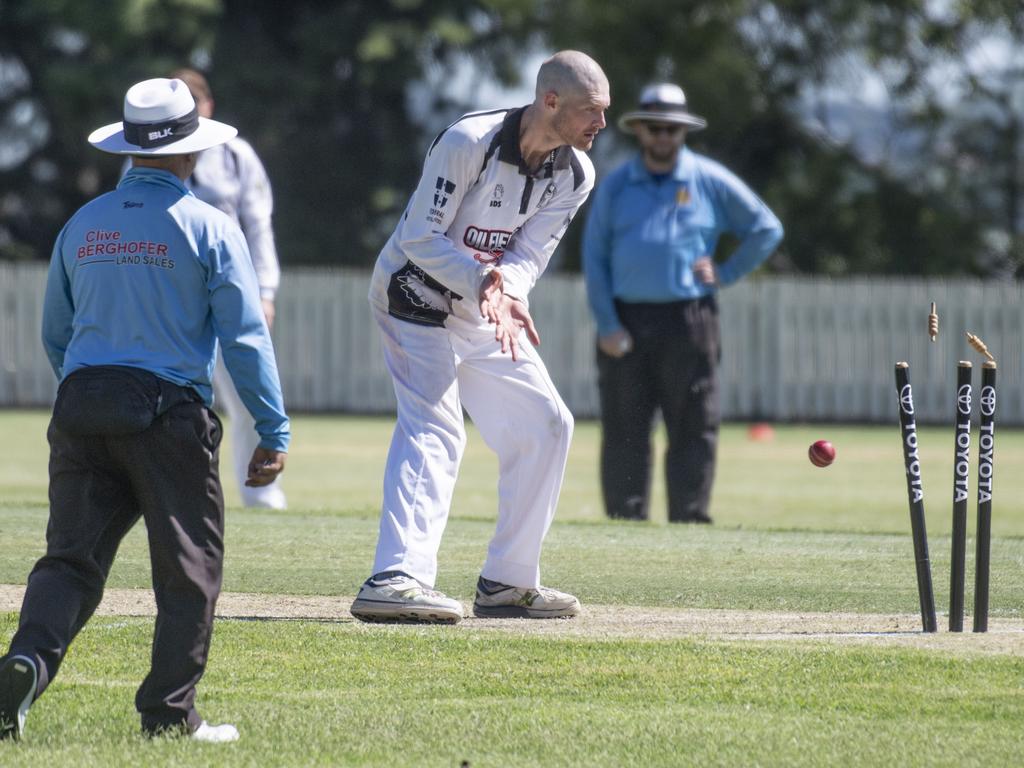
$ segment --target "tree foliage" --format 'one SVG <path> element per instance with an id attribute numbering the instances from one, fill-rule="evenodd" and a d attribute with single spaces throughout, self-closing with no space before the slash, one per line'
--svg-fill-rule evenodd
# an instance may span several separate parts
<path id="1" fill-rule="evenodd" d="M 644 82 L 667 78 L 683 85 L 693 109 L 709 118 L 709 129 L 689 137 L 689 145 L 726 163 L 762 194 L 786 225 L 787 237 L 773 264 L 778 269 L 834 274 L 873 272 L 927 274 L 990 272 L 992 252 L 988 230 L 1012 233 L 1021 223 L 993 216 L 1000 203 L 984 203 L 982 191 L 1002 201 L 1012 185 L 993 191 L 1021 148 L 1020 136 L 985 141 L 986 157 L 969 145 L 944 144 L 940 153 L 933 137 L 952 131 L 959 111 L 935 92 L 938 70 L 961 56 L 969 32 L 1002 30 L 1019 45 L 1023 38 L 1018 4 L 1004 2 L 935 4 L 924 0 L 727 0 L 719 3 L 687 2 L 675 4 L 670 14 L 659 0 L 632 0 L 627 5 L 570 0 L 552 5 L 548 21 L 554 46 L 583 47 L 601 61 L 613 82 L 613 116 L 630 107 Z M 884 106 L 865 101 L 861 90 L 873 80 L 887 96 Z M 1011 104 L 992 110 L 987 120 L 1011 120 Z M 970 158 L 971 178 L 955 170 Z M 867 138 L 881 146 L 865 152 Z M 980 99 L 978 87 L 967 87 L 966 92 Z M 1024 104 L 1015 111 L 1017 124 L 1024 115 Z M 935 173 L 937 163 L 950 168 L 946 173 Z M 836 127 L 854 135 L 836 137 Z"/>
<path id="2" fill-rule="evenodd" d="M 213 59 L 217 91 L 224 93 L 224 113 L 242 126 L 274 172 L 281 250 L 290 259 L 321 262 L 369 264 L 389 235 L 415 183 L 429 140 L 416 121 L 408 89 L 430 70 L 440 79 L 454 67 L 458 53 L 472 50 L 480 60 L 509 61 L 513 56 L 518 30 L 482 3 L 453 0 L 391 0 L 374 4 L 351 0 L 329 3 L 307 0 L 285 3 L 226 0 Z M 500 77 L 509 74 L 496 67 L 489 74 Z M 440 108 L 438 93 L 430 107 Z"/>
<path id="3" fill-rule="evenodd" d="M 186 60 L 191 51 L 214 42 L 208 26 L 217 12 L 217 2 L 157 0 L 110 0 L 104 3 L 85 3 L 72 0 L 17 0 L 0 4 L 0 147 L 0 215 L 0 256 L 17 258 L 48 257 L 55 237 L 65 220 L 79 205 L 114 183 L 119 166 L 90 147 L 84 139 L 93 128 L 120 119 L 119 108 L 128 85 Z"/>
<path id="4" fill-rule="evenodd" d="M 709 129 L 691 136 L 688 143 L 731 167 L 764 197 L 786 225 L 787 237 L 773 268 L 818 273 L 1009 274 L 1024 262 L 1024 53 L 1024 12 L 1016 0 L 706 0 L 603 2 L 596 0 L 301 0 L 114 0 L 89 4 L 70 0 L 0 1 L 0 258 L 46 258 L 59 226 L 83 202 L 117 182 L 119 161 L 90 149 L 83 139 L 92 128 L 116 120 L 126 86 L 188 63 L 208 71 L 220 118 L 237 125 L 262 156 L 275 186 L 278 249 L 285 263 L 370 264 L 401 213 L 435 128 L 466 110 L 489 106 L 443 86 L 454 78 L 512 83 L 534 77 L 523 70 L 526 52 L 572 47 L 591 53 L 611 79 L 613 105 L 594 154 L 601 175 L 633 150 L 632 140 L 612 127 L 647 82 L 664 78 L 682 84 L 695 111 L 709 118 Z M 577 263 L 575 226 L 560 253 L 564 263 Z"/>
<path id="5" fill-rule="evenodd" d="M 99 154 L 83 141 L 89 129 L 118 119 L 124 91 L 134 81 L 163 75 L 186 63 L 208 70 L 216 102 L 216 117 L 238 125 L 263 158 L 275 187 L 277 240 L 284 263 L 370 263 L 400 214 L 416 178 L 427 143 L 410 106 L 409 88 L 428 73 L 441 81 L 467 51 L 484 63 L 480 73 L 500 80 L 512 76 L 518 43 L 527 20 L 513 7 L 461 0 L 388 0 L 380 2 L 297 0 L 288 3 L 232 0 L 115 0 L 102 4 L 57 0 L 24 0 L 0 6 L 0 67 L 25 74 L 6 87 L 0 74 L 0 106 L 11 133 L 46 132 L 0 170 L 7 190 L 0 211 L 0 256 L 46 257 L 62 221 L 87 199 L 117 183 L 120 159 Z M 20 104 L 30 105 L 32 127 L 12 123 Z"/>

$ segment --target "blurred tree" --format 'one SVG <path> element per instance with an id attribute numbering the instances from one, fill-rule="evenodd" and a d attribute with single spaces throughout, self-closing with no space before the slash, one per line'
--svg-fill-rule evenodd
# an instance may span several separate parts
<path id="1" fill-rule="evenodd" d="M 188 64 L 207 71 L 218 103 L 217 117 L 237 125 L 263 156 L 275 188 L 278 243 L 283 262 L 370 264 L 406 203 L 431 137 L 422 132 L 410 92 L 429 73 L 432 83 L 473 61 L 480 76 L 506 82 L 518 76 L 518 41 L 529 30 L 528 4 L 498 0 L 383 0 L 379 2 L 304 0 L 282 3 L 269 0 L 115 0 L 100 4 L 67 0 L 17 0 L 0 4 L 0 225 L 0 258 L 47 258 L 62 222 L 83 202 L 117 183 L 121 161 L 92 150 L 83 139 L 92 128 L 116 120 L 126 85 Z M 417 102 L 419 111 L 439 109 L 451 116 L 457 112 L 440 92 Z"/>
<path id="2" fill-rule="evenodd" d="M 1021 46 L 1021 4 L 1004 0 L 976 3 L 917 0 L 736 0 L 677 2 L 669 8 L 658 0 L 634 0 L 624 5 L 592 0 L 567 0 L 543 5 L 552 47 L 583 47 L 602 63 L 612 80 L 613 118 L 632 107 L 643 83 L 668 78 L 682 84 L 695 111 L 708 117 L 710 128 L 687 139 L 691 146 L 724 162 L 759 190 L 786 225 L 787 237 L 773 262 L 774 268 L 833 274 L 876 272 L 923 274 L 991 272 L 991 238 L 983 237 L 992 218 L 979 215 L 981 196 L 970 188 L 980 184 L 992 197 L 994 181 L 1005 177 L 1016 156 L 1007 154 L 1008 141 L 987 141 L 988 156 L 971 153 L 973 179 L 951 172 L 936 180 L 935 163 L 963 164 L 966 155 L 958 149 L 942 158 L 932 151 L 931 134 L 948 129 L 957 107 L 933 93 L 943 67 L 958 67 L 968 29 L 1000 30 Z M 1003 204 L 1014 194 L 1012 183 L 1001 187 Z M 1005 122 L 1006 103 L 989 112 Z M 1006 232 L 1005 216 L 996 230 Z"/>
<path id="3" fill-rule="evenodd" d="M 218 0 L 109 0 L 100 4 L 69 0 L 10 0 L 0 3 L 0 258 L 47 258 L 61 225 L 82 203 L 116 183 L 120 163 L 92 149 L 84 139 L 93 128 L 120 119 L 119 107 L 128 84 L 168 70 L 214 42 L 211 23 L 221 10 Z"/>
<path id="4" fill-rule="evenodd" d="M 1024 5 L 996 0 L 972 5 L 973 14 L 965 18 L 940 18 L 924 31 L 925 36 L 941 44 L 941 53 L 932 55 L 931 76 L 922 80 L 913 91 L 917 97 L 906 111 L 906 122 L 924 133 L 920 180 L 929 190 L 949 193 L 982 229 L 981 267 L 993 275 L 1024 277 L 1024 44 Z"/>
<path id="5" fill-rule="evenodd" d="M 261 153 L 274 183 L 278 248 L 285 262 L 370 265 L 398 219 L 416 182 L 431 137 L 423 132 L 421 112 L 440 109 L 451 118 L 464 109 L 446 103 L 442 91 L 423 97 L 425 72 L 441 80 L 457 69 L 467 51 L 483 76 L 506 80 L 516 77 L 516 44 L 527 28 L 526 17 L 501 11 L 502 3 L 449 0 L 386 0 L 380 2 L 301 0 L 283 3 L 266 0 L 225 0 L 211 64 L 211 84 L 217 95 L 219 117 L 240 127 Z"/>
<path id="6" fill-rule="evenodd" d="M 83 139 L 90 129 L 115 119 L 126 85 L 188 63 L 207 71 L 218 100 L 217 116 L 236 125 L 261 153 L 275 186 L 278 246 L 284 263 L 370 264 L 406 203 L 437 123 L 491 103 L 463 103 L 482 82 L 520 83 L 534 78 L 523 62 L 536 51 L 573 47 L 589 52 L 603 65 L 613 83 L 610 122 L 632 107 L 642 84 L 655 79 L 677 79 L 711 128 L 690 137 L 691 146 L 726 163 L 762 194 L 786 224 L 788 235 L 773 268 L 823 273 L 1005 274 L 1019 269 L 1024 253 L 1024 128 L 1024 12 L 1018 0 L 631 0 L 626 4 L 591 0 L 301 0 L 113 0 L 95 4 L 66 0 L 0 0 L 0 258 L 46 258 L 60 224 L 84 201 L 116 183 L 121 164 L 89 148 Z M 611 128 L 599 138 L 593 157 L 603 173 L 633 149 L 632 140 Z M 559 254 L 570 266 L 578 262 L 575 224 Z M 474 88 L 438 87 L 468 75 Z"/>

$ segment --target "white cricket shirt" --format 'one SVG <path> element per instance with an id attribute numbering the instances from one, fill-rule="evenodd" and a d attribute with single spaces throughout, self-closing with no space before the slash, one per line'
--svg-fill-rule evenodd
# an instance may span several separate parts
<path id="1" fill-rule="evenodd" d="M 500 265 L 506 293 L 525 301 L 574 216 L 594 186 L 594 168 L 586 154 L 567 145 L 556 148 L 533 175 L 525 165 L 519 145 L 520 125 L 525 107 L 466 114 L 437 136 L 426 156 L 423 173 L 399 223 L 377 259 L 370 291 L 370 300 L 396 318 L 423 325 L 442 326 L 451 312 L 466 317 L 475 312 L 482 278 L 493 268 Z"/>

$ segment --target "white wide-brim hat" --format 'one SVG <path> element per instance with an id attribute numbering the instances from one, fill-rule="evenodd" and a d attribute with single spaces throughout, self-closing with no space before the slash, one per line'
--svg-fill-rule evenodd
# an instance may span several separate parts
<path id="1" fill-rule="evenodd" d="M 683 90 L 677 85 L 669 83 L 647 85 L 641 93 L 638 109 L 622 115 L 618 121 L 618 127 L 623 131 L 632 132 L 632 125 L 637 122 L 652 122 L 685 125 L 691 132 L 706 128 L 707 122 L 704 118 L 689 112 Z"/>
<path id="2" fill-rule="evenodd" d="M 124 120 L 94 130 L 88 137 L 89 143 L 102 151 L 114 154 L 167 156 L 193 153 L 224 143 L 237 135 L 237 129 L 224 123 L 199 116 L 192 96 L 186 84 L 180 79 L 155 78 L 135 84 L 126 92 L 123 110 Z"/>

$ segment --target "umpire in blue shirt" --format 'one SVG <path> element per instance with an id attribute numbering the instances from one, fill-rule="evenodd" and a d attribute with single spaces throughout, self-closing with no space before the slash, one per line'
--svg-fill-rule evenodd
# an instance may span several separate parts
<path id="1" fill-rule="evenodd" d="M 218 341 L 242 399 L 255 418 L 260 441 L 249 464 L 249 484 L 265 486 L 282 471 L 290 437 L 275 361 L 253 268 L 241 230 L 226 215 L 196 198 L 185 185 L 201 151 L 236 135 L 233 127 L 200 117 L 187 87 L 181 80 L 155 79 L 133 85 L 124 99 L 124 120 L 94 131 L 88 140 L 100 150 L 133 157 L 133 166 L 114 190 L 88 203 L 67 222 L 54 247 L 44 300 L 43 343 L 60 384 L 49 429 L 50 512 L 45 553 L 29 575 L 17 631 L 0 666 L 0 738 L 20 738 L 28 709 L 53 680 L 70 644 L 98 606 L 119 543 L 141 516 L 146 522 L 157 611 L 150 670 L 135 697 L 144 733 L 176 732 L 201 741 L 233 741 L 239 737 L 234 725 L 209 725 L 195 707 L 196 686 L 205 670 L 222 575 L 224 507 L 217 463 L 222 426 L 211 409 L 211 377 Z"/>
<path id="2" fill-rule="evenodd" d="M 584 234 L 583 262 L 589 301 L 598 326 L 597 356 L 602 423 L 601 470 L 603 497 L 610 518 L 647 519 L 649 511 L 651 433 L 656 412 L 660 409 L 667 431 L 666 474 L 670 522 L 711 522 L 709 510 L 720 416 L 717 371 L 721 353 L 716 290 L 739 280 L 767 258 L 783 238 L 782 226 L 774 214 L 740 179 L 716 162 L 684 147 L 686 132 L 704 129 L 707 121 L 689 111 L 682 88 L 668 83 L 648 86 L 642 92 L 639 108 L 622 116 L 618 126 L 638 138 L 641 154 L 612 172 L 596 189 Z M 740 245 L 720 264 L 712 260 L 723 231 L 737 236 Z"/>

